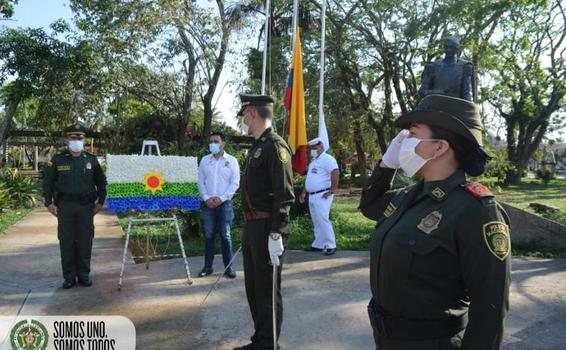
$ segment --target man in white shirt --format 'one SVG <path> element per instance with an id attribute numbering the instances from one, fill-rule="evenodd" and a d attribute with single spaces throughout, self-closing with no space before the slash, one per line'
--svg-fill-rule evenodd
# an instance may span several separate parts
<path id="1" fill-rule="evenodd" d="M 224 151 L 225 145 L 225 137 L 221 132 L 211 133 L 209 140 L 209 148 L 210 154 L 202 158 L 198 171 L 198 184 L 200 195 L 204 202 L 202 213 L 205 238 L 205 264 L 198 276 L 202 277 L 212 274 L 212 268 L 215 250 L 215 240 L 217 228 L 220 232 L 223 261 L 225 268 L 224 276 L 234 279 L 237 275 L 230 264 L 232 257 L 231 225 L 234 218 L 233 206 L 231 200 L 239 186 L 240 180 L 240 170 L 237 159 Z"/>
<path id="2" fill-rule="evenodd" d="M 336 251 L 336 244 L 334 231 L 329 218 L 330 209 L 333 201 L 334 194 L 338 188 L 339 172 L 338 166 L 335 158 L 325 152 L 324 145 L 320 138 L 316 138 L 308 142 L 311 155 L 311 161 L 308 168 L 305 184 L 305 188 L 299 198 L 299 203 L 304 203 L 306 195 L 309 194 L 309 209 L 313 223 L 315 238 L 311 245 L 306 247 L 305 250 L 310 251 L 324 251 L 324 255 L 333 255 Z"/>

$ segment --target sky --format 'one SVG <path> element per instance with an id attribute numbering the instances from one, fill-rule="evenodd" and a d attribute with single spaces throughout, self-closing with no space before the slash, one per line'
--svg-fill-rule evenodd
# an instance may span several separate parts
<path id="1" fill-rule="evenodd" d="M 61 18 L 70 21 L 73 15 L 68 0 L 20 0 L 14 9 L 14 15 L 12 20 L 0 21 L 0 26 L 15 28 L 19 27 L 23 28 L 32 27 L 36 28 L 41 27 L 47 29 L 50 24 Z M 235 59 L 234 54 L 228 54 L 221 78 L 217 88 L 214 100 L 216 102 L 216 108 L 219 112 L 222 120 L 232 127 L 237 128 L 237 121 L 235 117 L 237 110 L 238 102 L 237 104 L 238 93 L 232 85 L 226 83 L 229 81 L 234 81 L 234 77 L 232 72 L 233 68 L 239 69 L 242 61 Z"/>

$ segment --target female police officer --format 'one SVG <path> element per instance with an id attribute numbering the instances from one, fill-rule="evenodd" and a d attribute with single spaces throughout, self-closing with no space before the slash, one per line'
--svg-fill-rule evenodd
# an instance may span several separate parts
<path id="1" fill-rule="evenodd" d="M 482 174 L 489 158 L 482 149 L 482 125 L 477 106 L 463 99 L 439 95 L 429 95 L 421 101 L 416 110 L 398 118 L 395 124 L 404 129 L 394 139 L 363 190 L 360 206 L 363 214 L 379 223 L 371 241 L 370 281 L 372 296 L 368 309 L 377 349 L 387 350 L 392 349 L 499 349 L 502 340 L 504 319 L 508 308 L 508 291 L 510 280 L 510 236 L 507 216 L 487 188 L 478 183 L 466 183 L 465 173 L 474 176 Z M 390 184 L 398 167 L 408 175 L 419 174 L 422 180 L 415 185 L 390 191 Z"/>

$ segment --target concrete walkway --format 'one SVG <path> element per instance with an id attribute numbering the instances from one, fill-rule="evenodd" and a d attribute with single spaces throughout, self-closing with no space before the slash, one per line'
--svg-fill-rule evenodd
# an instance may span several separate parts
<path id="1" fill-rule="evenodd" d="M 137 336 L 137 349 L 230 349 L 234 346 L 246 343 L 253 330 L 244 292 L 241 256 L 236 259 L 237 280 L 221 278 L 216 290 L 211 294 L 203 308 L 198 307 L 218 276 L 194 280 L 194 285 L 188 286 L 182 260 L 176 259 L 151 263 L 148 272 L 143 264 L 134 264 L 132 258 L 128 258 L 123 291 L 116 290 L 123 246 L 122 233 L 115 216 L 104 212 L 96 217 L 96 235 L 93 260 L 93 288 L 76 287 L 70 290 L 61 289 L 59 250 L 56 235 L 56 220 L 45 210 L 38 208 L 0 237 L 0 316 L 27 315 L 122 315 L 131 319 L 136 326 Z M 319 254 L 292 251 L 288 253 L 283 278 L 283 291 L 285 312 L 281 343 L 285 349 L 342 350 L 375 349 L 366 313 L 366 305 L 370 296 L 368 277 L 369 256 L 367 252 L 340 251 L 330 259 Z M 535 259 L 518 257 L 513 259 L 513 284 L 511 290 L 511 311 L 508 319 L 504 349 L 563 349 L 566 339 L 566 260 Z M 202 257 L 188 259 L 192 274 L 196 274 L 202 266 Z M 221 259 L 217 256 L 215 271 L 221 272 Z"/>

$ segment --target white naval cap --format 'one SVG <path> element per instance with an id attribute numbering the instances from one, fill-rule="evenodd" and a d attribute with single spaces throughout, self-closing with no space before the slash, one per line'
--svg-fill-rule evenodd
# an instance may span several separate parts
<path id="1" fill-rule="evenodd" d="M 321 138 L 318 137 L 313 139 L 309 141 L 308 140 L 308 145 L 310 146 L 314 146 L 320 144 L 322 144 L 323 143 Z"/>

